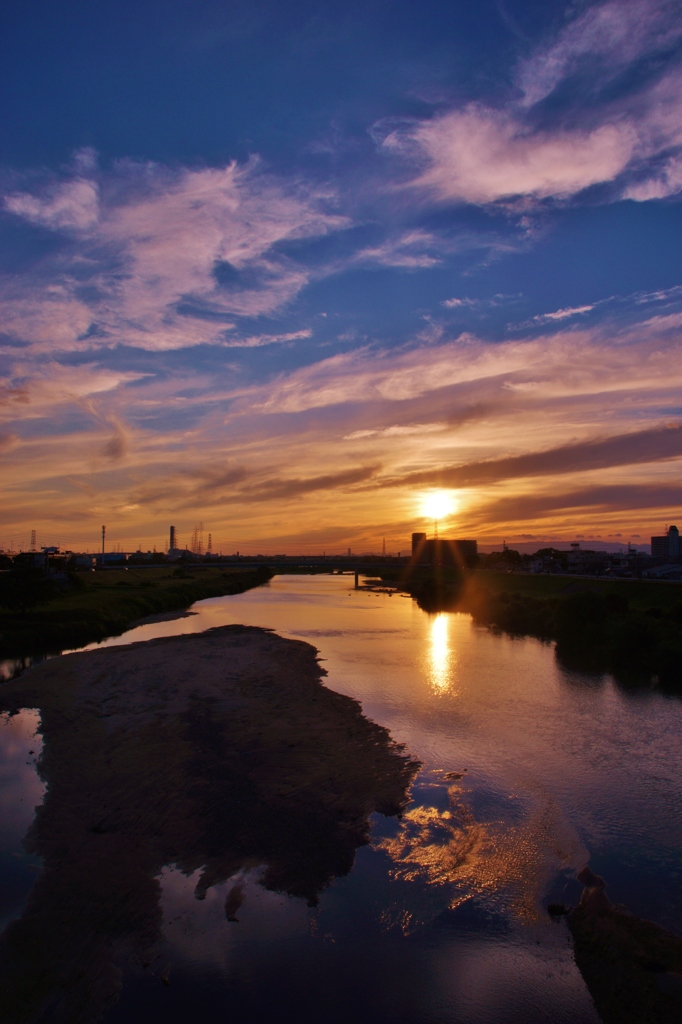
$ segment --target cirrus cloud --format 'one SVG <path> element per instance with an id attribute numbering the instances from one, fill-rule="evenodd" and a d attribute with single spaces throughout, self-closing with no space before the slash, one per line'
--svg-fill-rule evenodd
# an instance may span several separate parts
<path id="1" fill-rule="evenodd" d="M 78 178 L 48 189 L 43 195 L 35 195 L 28 193 L 16 193 L 7 195 L 4 200 L 5 210 L 24 218 L 33 223 L 50 229 L 84 231 L 92 227 L 97 223 L 99 212 L 99 191 L 96 182 L 82 178 Z"/>
<path id="2" fill-rule="evenodd" d="M 590 131 L 571 130 L 533 133 L 510 114 L 473 104 L 462 110 L 450 111 L 431 120 L 390 134 L 384 141 L 385 147 L 411 151 L 427 164 L 411 185 L 433 190 L 441 199 L 486 204 L 518 196 L 530 196 L 540 199 L 551 197 L 569 197 L 592 185 L 612 180 L 626 167 L 632 156 L 637 137 L 628 122 L 607 124 Z"/>
<path id="3" fill-rule="evenodd" d="M 551 94 L 563 80 L 580 70 L 609 79 L 624 67 L 643 56 L 668 48 L 682 36 L 682 21 L 679 17 L 679 6 L 670 0 L 617 0 L 591 6 L 566 26 L 550 44 L 540 47 L 528 58 L 521 62 L 518 71 L 518 84 L 523 93 L 523 105 L 532 106 Z"/>
<path id="4" fill-rule="evenodd" d="M 663 59 L 682 40 L 682 17 L 679 6 L 666 0 L 626 0 L 593 6 L 569 23 L 552 42 L 540 45 L 518 65 L 515 90 L 495 106 L 480 101 L 439 111 L 433 117 L 396 124 L 383 135 L 383 148 L 405 159 L 413 166 L 408 185 L 447 202 L 486 205 L 524 198 L 522 209 L 550 198 L 564 201 L 593 186 L 615 182 L 606 199 L 625 198 L 641 201 L 664 198 L 682 192 L 682 77 L 675 59 Z M 563 87 L 566 94 L 549 112 L 538 105 Z M 610 86 L 619 74 L 640 83 L 613 90 Z"/>
<path id="5" fill-rule="evenodd" d="M 332 197 L 328 191 L 267 176 L 254 160 L 245 166 L 172 170 L 155 165 L 142 166 L 124 162 L 100 184 L 80 177 L 57 187 L 50 184 L 40 194 L 15 192 L 5 197 L 5 211 L 27 221 L 73 237 L 51 264 L 42 265 L 38 274 L 18 276 L 5 284 L 0 303 L 6 333 L 21 344 L 60 351 L 91 348 L 94 338 L 99 346 L 129 345 L 149 350 L 167 350 L 201 344 L 221 344 L 231 327 L 229 316 L 257 317 L 280 311 L 309 281 L 312 271 L 282 254 L 281 243 L 319 236 L 345 227 L 347 220 L 330 209 Z"/>

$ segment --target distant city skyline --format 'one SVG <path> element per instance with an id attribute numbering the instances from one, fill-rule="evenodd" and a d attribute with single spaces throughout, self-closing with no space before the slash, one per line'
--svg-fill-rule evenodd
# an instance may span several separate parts
<path id="1" fill-rule="evenodd" d="M 3 6 L 0 85 L 5 121 L 0 148 L 0 543 L 28 542 L 31 528 L 48 543 L 97 548 L 102 522 L 125 550 L 167 544 L 167 525 L 174 522 L 183 547 L 202 519 L 215 548 L 298 553 L 304 550 L 401 550 L 413 532 L 430 528 L 424 511 L 435 493 L 449 496 L 443 533 L 477 539 L 480 547 L 586 544 L 644 544 L 682 517 L 682 425 L 680 335 L 682 328 L 682 8 L 672 0 L 413 2 L 210 0 L 18 3 Z"/>
<path id="2" fill-rule="evenodd" d="M 414 533 L 409 537 L 397 537 L 394 544 L 385 544 L 385 538 L 376 538 L 373 546 L 361 549 L 332 545 L 323 550 L 323 546 L 303 543 L 295 550 L 285 551 L 275 546 L 248 539 L 212 541 L 212 552 L 224 556 L 240 553 L 249 556 L 260 554 L 273 557 L 277 555 L 328 555 L 332 557 L 345 557 L 384 553 L 391 557 L 408 554 L 417 534 L 431 540 L 435 534 L 432 530 Z M 502 538 L 497 543 L 481 544 L 477 541 L 479 551 L 485 553 L 511 547 L 525 554 L 532 553 L 541 548 L 556 546 L 557 550 L 568 551 L 575 547 L 600 551 L 614 551 L 632 548 L 647 552 L 653 548 L 652 542 L 663 538 L 652 534 L 648 539 L 607 541 L 578 535 L 580 539 L 554 542 L 546 538 L 508 542 L 509 538 Z M 196 525 L 188 529 L 185 540 L 174 526 L 170 526 L 165 540 L 158 536 L 149 544 L 126 544 L 125 540 L 117 539 L 114 531 L 106 535 L 111 538 L 106 544 L 106 551 L 112 553 L 120 552 L 155 551 L 160 553 L 174 551 L 193 551 L 192 544 L 197 529 Z M 30 541 L 13 540 L 8 543 L 0 537 L 0 552 L 40 550 L 51 547 L 95 554 L 102 551 L 101 540 L 98 546 L 89 541 L 67 545 L 54 538 L 34 538 L 35 530 L 31 530 Z M 457 539 L 454 531 L 441 529 L 440 534 L 443 539 Z M 208 554 L 207 545 L 204 545 L 197 553 Z M 671 531 L 677 530 L 673 523 Z"/>

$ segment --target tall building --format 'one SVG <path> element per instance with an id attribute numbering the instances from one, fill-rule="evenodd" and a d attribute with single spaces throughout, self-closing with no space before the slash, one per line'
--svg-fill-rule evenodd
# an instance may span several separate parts
<path id="1" fill-rule="evenodd" d="M 170 531 L 169 552 L 174 552 L 177 548 L 176 533 L 175 526 L 171 525 L 170 527 Z"/>
<path id="2" fill-rule="evenodd" d="M 412 533 L 412 560 L 413 564 L 470 567 L 474 567 L 478 559 L 476 540 L 460 539 L 449 540 L 444 538 L 436 538 L 428 540 L 425 533 Z"/>
<path id="3" fill-rule="evenodd" d="M 412 554 L 413 558 L 418 556 L 426 542 L 426 533 L 412 533 Z"/>
<path id="4" fill-rule="evenodd" d="M 676 526 L 672 525 L 664 536 L 651 536 L 651 553 L 653 558 L 679 558 L 682 553 L 679 530 Z"/>

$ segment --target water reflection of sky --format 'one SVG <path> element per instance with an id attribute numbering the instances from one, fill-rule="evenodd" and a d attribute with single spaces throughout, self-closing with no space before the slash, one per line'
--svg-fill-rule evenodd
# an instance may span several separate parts
<path id="1" fill-rule="evenodd" d="M 38 711 L 27 709 L 14 716 L 0 715 L 0 931 L 11 920 L 20 915 L 26 898 L 35 879 L 38 862 L 23 849 L 22 841 L 33 819 L 35 808 L 42 800 L 44 788 L 36 773 L 35 764 L 42 749 L 41 737 L 36 731 L 40 723 Z"/>
<path id="2" fill-rule="evenodd" d="M 564 929 L 549 922 L 543 908 L 549 898 L 574 899 L 571 877 L 586 859 L 608 879 L 612 898 L 668 927 L 677 928 L 682 910 L 678 869 L 682 829 L 682 702 L 657 692 L 624 691 L 611 680 L 562 671 L 549 644 L 493 635 L 462 614 L 425 615 L 411 599 L 352 589 L 349 577 L 277 577 L 266 587 L 237 596 L 200 602 L 190 617 L 144 625 L 106 645 L 201 630 L 233 621 L 272 628 L 281 634 L 307 640 L 319 649 L 329 687 L 360 699 L 366 714 L 387 727 L 425 765 L 413 788 L 414 803 L 401 822 L 376 816 L 370 846 L 359 849 L 352 874 L 335 882 L 313 911 L 297 901 L 262 893 L 256 864 L 244 882 L 245 899 L 236 923 L 228 922 L 222 909 L 229 883 L 196 903 L 192 883 L 170 866 L 162 878 L 166 943 L 154 975 L 131 976 L 109 1021 L 136 1021 L 159 1011 L 158 971 L 173 971 L 173 999 L 165 1001 L 164 1021 L 188 1020 L 198 993 L 208 993 L 204 1020 L 223 1020 L 227 996 L 236 1018 L 260 1022 L 291 1002 L 301 1022 L 322 1014 L 329 1020 L 360 1019 L 433 1022 L 456 1018 L 479 1024 L 513 1021 L 594 1024 L 597 1018 L 572 958 Z M 366 1013 L 344 996 L 350 975 Z"/>

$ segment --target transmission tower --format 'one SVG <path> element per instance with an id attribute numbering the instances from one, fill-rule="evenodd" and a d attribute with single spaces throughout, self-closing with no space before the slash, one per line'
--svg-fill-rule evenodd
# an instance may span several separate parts
<path id="1" fill-rule="evenodd" d="M 207 548 L 207 553 L 211 553 L 212 551 L 212 535 L 209 531 L 208 537 Z"/>
<path id="2" fill-rule="evenodd" d="M 192 553 L 199 555 L 203 555 L 203 522 L 200 522 L 195 525 L 192 535 L 191 548 Z"/>
<path id="3" fill-rule="evenodd" d="M 382 557 L 386 557 L 386 550 L 385 537 L 383 538 L 382 547 Z"/>
<path id="4" fill-rule="evenodd" d="M 36 552 L 36 529 L 31 530 L 30 551 L 32 552 Z"/>

